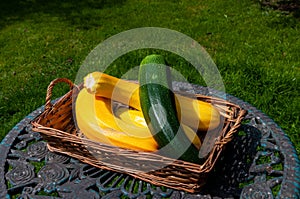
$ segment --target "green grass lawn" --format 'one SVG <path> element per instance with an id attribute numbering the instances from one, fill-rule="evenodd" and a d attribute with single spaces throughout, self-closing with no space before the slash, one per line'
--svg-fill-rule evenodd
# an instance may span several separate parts
<path id="1" fill-rule="evenodd" d="M 172 0 L 107 0 L 98 1 L 94 0 L 79 1 L 71 0 L 58 1 L 24 0 L 2 0 L 0 4 L 0 122 L 0 141 L 15 124 L 32 111 L 44 104 L 46 89 L 51 80 L 60 77 L 65 77 L 75 81 L 76 74 L 82 63 L 91 50 L 104 40 L 118 33 L 135 28 L 151 26 L 169 28 L 183 33 L 198 41 L 209 53 L 220 70 L 227 92 L 240 98 L 252 104 L 270 116 L 289 136 L 300 155 L 299 118 L 299 106 L 300 42 L 300 20 L 291 14 L 287 14 L 261 6 L 258 2 L 249 0 L 236 1 L 214 0 L 209 1 L 189 0 L 176 1 Z M 132 55 L 127 59 L 123 59 L 126 63 L 115 63 L 122 65 L 136 65 L 141 59 Z M 62 86 L 54 90 L 54 98 L 60 96 L 68 90 L 67 86 Z M 192 72 L 185 71 L 190 81 L 198 83 Z"/>

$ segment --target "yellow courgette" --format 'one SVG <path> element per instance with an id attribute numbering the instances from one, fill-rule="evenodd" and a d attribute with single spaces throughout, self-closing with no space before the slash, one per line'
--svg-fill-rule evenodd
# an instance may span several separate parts
<path id="1" fill-rule="evenodd" d="M 139 85 L 136 83 L 124 80 L 99 72 L 93 72 L 84 77 L 84 86 L 88 92 L 97 96 L 108 98 L 130 106 L 136 109 L 141 111 L 141 108 L 139 94 Z M 206 131 L 209 129 L 213 129 L 219 126 L 221 120 L 219 111 L 215 108 L 212 104 L 177 94 L 175 94 L 176 98 L 176 107 L 178 116 L 181 120 L 181 122 L 189 126 L 194 129 L 198 129 L 200 131 Z"/>
<path id="2" fill-rule="evenodd" d="M 113 118 L 107 113 L 101 116 L 101 107 L 97 106 L 100 104 L 105 107 L 104 109 L 105 111 L 109 110 L 105 108 L 109 107 L 102 101 L 97 100 L 95 96 L 88 93 L 86 89 L 82 89 L 79 93 L 76 102 L 75 108 L 76 120 L 78 127 L 85 136 L 90 139 L 103 143 L 124 148 L 135 150 L 152 152 L 157 150 L 158 146 L 156 142 L 153 138 L 147 131 L 139 131 L 139 137 L 136 136 L 135 132 L 124 132 L 113 129 L 118 127 L 114 126 L 113 122 L 111 123 L 115 118 Z M 113 120 L 106 120 L 103 122 L 104 115 L 109 118 Z M 110 124 L 111 125 L 115 128 L 111 128 Z M 146 132 L 146 135 L 142 134 Z"/>

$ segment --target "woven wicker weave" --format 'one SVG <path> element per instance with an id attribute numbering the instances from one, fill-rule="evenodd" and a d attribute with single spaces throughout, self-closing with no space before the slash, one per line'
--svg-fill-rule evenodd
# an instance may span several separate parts
<path id="1" fill-rule="evenodd" d="M 195 192 L 199 191 L 206 181 L 209 173 L 213 168 L 215 163 L 219 157 L 224 148 L 225 144 L 232 140 L 234 133 L 236 133 L 246 112 L 237 105 L 230 103 L 225 100 L 201 95 L 194 95 L 200 100 L 213 103 L 225 119 L 224 125 L 216 142 L 210 154 L 207 158 L 201 165 L 179 160 L 168 158 L 155 153 L 142 152 L 119 148 L 90 140 L 84 137 L 76 127 L 75 120 L 72 110 L 74 105 L 73 100 L 80 90 L 80 87 L 75 85 L 69 80 L 64 78 L 60 78 L 52 81 L 48 87 L 44 112 L 32 123 L 33 127 L 33 131 L 40 132 L 46 141 L 50 151 L 62 153 L 78 159 L 84 162 L 99 168 L 105 169 L 127 174 L 151 183 L 155 185 L 164 186 L 189 192 Z M 53 104 L 51 103 L 52 89 L 58 82 L 64 82 L 70 84 L 70 91 L 60 98 Z"/>

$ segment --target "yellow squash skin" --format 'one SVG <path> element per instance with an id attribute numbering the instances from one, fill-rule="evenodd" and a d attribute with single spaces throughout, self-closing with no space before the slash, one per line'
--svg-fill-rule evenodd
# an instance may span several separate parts
<path id="1" fill-rule="evenodd" d="M 140 126 L 133 125 L 117 117 L 116 118 L 114 114 L 112 111 L 112 106 L 111 99 L 96 96 L 94 101 L 95 107 L 95 113 L 97 121 L 100 127 L 105 128 L 109 128 L 126 133 L 132 137 L 143 138 L 150 138 L 153 136 L 147 127 L 147 126 L 140 127 Z"/>
<path id="2" fill-rule="evenodd" d="M 115 115 L 128 124 L 133 125 L 135 125 L 141 128 L 141 129 L 144 128 L 148 129 L 147 124 L 144 118 L 142 111 L 134 110 L 126 108 L 122 108 L 122 107 L 118 109 L 117 110 L 115 114 Z M 183 124 L 182 123 L 182 127 L 185 133 L 189 139 L 194 145 L 198 150 L 199 150 L 201 146 L 201 142 L 195 131 L 193 130 L 189 127 Z M 150 129 L 149 132 L 150 134 Z"/>
<path id="3" fill-rule="evenodd" d="M 137 134 L 129 132 L 123 132 L 115 129 L 110 126 L 117 127 L 107 119 L 112 119 L 113 115 L 109 113 L 109 109 L 107 105 L 100 100 L 96 99 L 94 95 L 88 93 L 86 89 L 82 89 L 79 93 L 76 101 L 75 110 L 77 126 L 82 132 L 86 137 L 92 140 L 111 145 L 134 150 L 152 152 L 157 150 L 158 146 L 156 142 L 152 136 L 148 136 L 149 134 L 147 131 L 139 132 L 140 136 L 141 137 L 137 137 Z M 100 104 L 105 106 L 103 115 L 100 114 L 101 109 L 97 106 Z M 145 132 L 148 134 L 144 135 Z M 102 119 L 106 116 L 104 120 Z M 101 117 L 99 118 L 99 114 Z"/>
<path id="4" fill-rule="evenodd" d="M 84 87 L 87 88 L 88 92 L 96 95 L 97 96 L 108 98 L 130 106 L 138 110 L 142 110 L 141 109 L 139 98 L 139 85 L 135 83 L 124 80 L 99 72 L 94 72 L 87 75 L 84 79 Z M 212 105 L 206 102 L 202 101 L 176 94 L 176 105 L 178 116 L 182 123 L 187 125 L 194 129 L 198 129 L 200 131 L 206 131 L 209 129 L 213 129 L 219 126 L 221 120 L 219 111 Z"/>
<path id="5" fill-rule="evenodd" d="M 108 98 L 128 105 L 132 107 L 136 108 L 140 107 L 139 94 L 138 92 L 139 88 L 137 84 L 131 83 L 127 84 L 128 82 L 112 76 L 99 72 L 95 72 L 88 74 L 84 79 L 84 86 L 87 90 L 89 93 L 94 94 L 97 96 Z"/>

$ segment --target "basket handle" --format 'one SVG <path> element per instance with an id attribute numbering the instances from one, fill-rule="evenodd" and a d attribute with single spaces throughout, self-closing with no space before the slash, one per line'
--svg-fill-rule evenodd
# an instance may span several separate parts
<path id="1" fill-rule="evenodd" d="M 67 83 L 69 86 L 71 91 L 73 89 L 74 85 L 72 81 L 66 78 L 57 78 L 50 82 L 50 84 L 48 86 L 47 90 L 46 99 L 45 108 L 46 110 L 52 107 L 51 99 L 52 97 L 52 92 L 55 85 L 62 82 Z"/>

